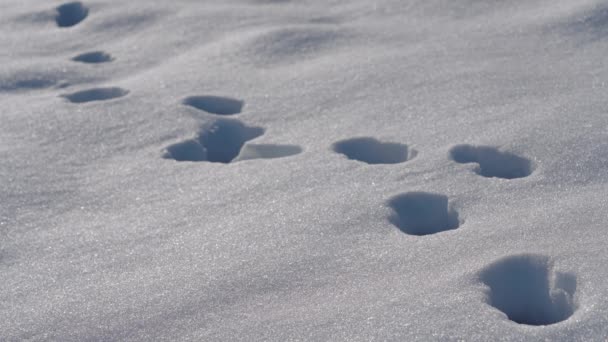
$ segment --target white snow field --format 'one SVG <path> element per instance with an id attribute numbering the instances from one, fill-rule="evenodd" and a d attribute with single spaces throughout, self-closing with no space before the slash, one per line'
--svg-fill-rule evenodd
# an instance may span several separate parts
<path id="1" fill-rule="evenodd" d="M 43 0 L 1 0 L 0 9 L 0 341 L 606 341 L 608 334 L 608 5 L 605 0 L 151 0 L 66 2 Z"/>

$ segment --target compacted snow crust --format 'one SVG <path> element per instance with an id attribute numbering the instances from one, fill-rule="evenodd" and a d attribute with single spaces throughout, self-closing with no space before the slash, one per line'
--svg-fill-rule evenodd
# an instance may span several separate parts
<path id="1" fill-rule="evenodd" d="M 520 341 L 524 340 L 603 341 L 608 335 L 608 64 L 608 4 L 599 0 L 341 0 L 79 1 L 2 0 L 0 10 L 0 340 L 69 341 L 117 340 L 130 341 L 324 341 L 417 340 Z"/>

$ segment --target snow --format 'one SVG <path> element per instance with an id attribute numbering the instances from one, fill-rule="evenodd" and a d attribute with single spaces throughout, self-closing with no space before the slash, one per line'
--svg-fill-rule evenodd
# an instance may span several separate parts
<path id="1" fill-rule="evenodd" d="M 606 223 L 608 184 L 608 98 L 606 92 L 608 38 L 608 5 L 599 0 L 486 1 L 482 0 L 337 0 L 81 1 L 3 0 L 0 4 L 0 287 L 0 336 L 2 340 L 247 341 L 320 341 L 421 340 L 512 341 L 531 340 L 602 341 L 608 336 L 608 261 Z"/>

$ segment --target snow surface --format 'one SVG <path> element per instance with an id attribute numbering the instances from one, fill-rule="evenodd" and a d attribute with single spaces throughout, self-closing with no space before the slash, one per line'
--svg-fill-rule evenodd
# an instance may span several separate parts
<path id="1" fill-rule="evenodd" d="M 137 341 L 317 341 L 423 340 L 510 341 L 526 340 L 603 341 L 608 337 L 608 223 L 608 98 L 607 94 L 608 4 L 602 0 L 209 0 L 153 0 L 60 2 L 44 0 L 2 0 L 0 8 L 0 340 L 69 341 L 112 340 Z"/>

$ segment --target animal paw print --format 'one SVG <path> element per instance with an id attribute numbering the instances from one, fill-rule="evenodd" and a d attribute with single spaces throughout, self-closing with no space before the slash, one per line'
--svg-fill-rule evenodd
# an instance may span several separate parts
<path id="1" fill-rule="evenodd" d="M 362 137 L 343 140 L 338 142 L 333 145 L 333 150 L 338 153 L 345 155 L 349 159 L 371 164 L 393 164 L 402 163 L 411 159 L 416 156 L 417 152 L 406 145 L 398 143 L 386 142 L 382 142 L 370 137 Z"/>
<path id="2" fill-rule="evenodd" d="M 80 62 L 81 63 L 94 64 L 105 63 L 113 61 L 115 59 L 111 55 L 105 52 L 101 51 L 92 51 L 90 52 L 82 53 L 72 58 L 72 61 Z"/>
<path id="3" fill-rule="evenodd" d="M 222 163 L 230 163 L 238 156 L 242 148 L 246 142 L 254 139 L 264 134 L 265 130 L 260 127 L 250 127 L 236 120 L 223 119 L 214 121 L 202 127 L 196 137 L 170 146 L 166 150 L 164 157 L 178 161 L 204 161 Z"/>
<path id="4" fill-rule="evenodd" d="M 68 94 L 60 95 L 64 98 L 73 103 L 83 103 L 97 101 L 104 101 L 118 98 L 126 96 L 130 91 L 117 87 L 108 87 L 106 88 L 95 88 L 83 90 Z"/>
<path id="5" fill-rule="evenodd" d="M 577 282 L 576 275 L 554 271 L 553 263 L 550 258 L 543 255 L 529 254 L 506 256 L 484 268 L 479 274 L 479 280 L 487 288 L 487 304 L 502 312 L 510 320 L 519 324 L 538 326 L 544 326 L 558 323 L 565 320 L 571 316 L 577 308 L 575 297 Z"/>
<path id="6" fill-rule="evenodd" d="M 507 179 L 513 179 L 527 177 L 533 172 L 533 166 L 529 159 L 507 152 L 500 151 L 494 147 L 484 146 L 459 145 L 454 147 L 450 151 L 450 155 L 453 160 L 458 163 L 476 163 L 479 165 L 473 170 L 479 175 L 491 178 L 493 177 Z"/>
<path id="7" fill-rule="evenodd" d="M 223 164 L 254 159 L 271 159 L 287 157 L 299 154 L 303 151 L 301 147 L 294 145 L 264 144 L 253 144 L 248 142 L 264 135 L 266 130 L 261 127 L 247 125 L 236 119 L 215 118 L 207 124 L 203 125 L 195 137 L 169 146 L 165 150 L 163 158 L 179 161 L 225 163 Z M 184 99 L 181 103 L 214 116 L 228 116 L 240 114 L 244 106 L 244 101 L 228 97 L 205 95 L 207 96 L 191 96 Z"/>
<path id="8" fill-rule="evenodd" d="M 417 192 L 411 192 L 393 197 L 388 203 L 393 211 L 393 215 L 389 218 L 390 222 L 406 234 L 420 236 L 433 234 L 458 228 L 460 223 L 457 211 L 451 207 L 447 196 L 433 193 Z"/>
<path id="9" fill-rule="evenodd" d="M 74 26 L 78 24 L 84 20 L 88 15 L 89 9 L 80 2 L 76 1 L 62 4 L 56 8 L 56 12 L 55 20 L 58 27 L 65 28 Z"/>

